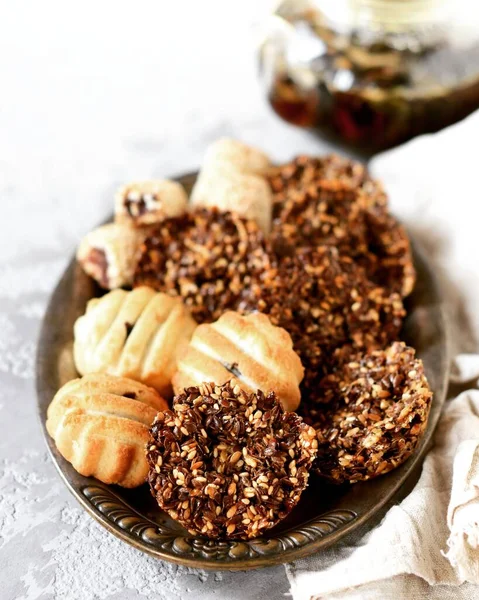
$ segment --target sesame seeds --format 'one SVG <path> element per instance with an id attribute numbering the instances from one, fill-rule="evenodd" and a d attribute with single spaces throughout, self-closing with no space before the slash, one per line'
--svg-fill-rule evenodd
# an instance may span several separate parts
<path id="1" fill-rule="evenodd" d="M 310 409 L 309 417 L 317 431 L 319 447 L 315 468 L 319 474 L 337 483 L 346 481 L 355 482 L 372 478 L 390 471 L 406 460 L 417 446 L 426 427 L 432 396 L 424 372 L 422 362 L 415 357 L 415 351 L 401 342 L 395 342 L 385 350 L 372 351 L 346 364 L 336 372 L 328 375 L 321 383 L 322 402 Z"/>
<path id="2" fill-rule="evenodd" d="M 221 212 L 215 208 L 201 208 L 182 216 L 167 219 L 151 231 L 141 249 L 141 256 L 136 270 L 134 286 L 146 285 L 168 294 L 181 296 L 197 322 L 210 322 L 218 319 L 225 310 L 235 308 L 243 288 L 248 286 L 252 274 L 263 269 L 269 260 L 263 235 L 254 222 L 229 212 Z"/>
<path id="3" fill-rule="evenodd" d="M 315 397 L 318 381 L 339 363 L 343 363 L 349 352 L 361 349 L 380 348 L 397 338 L 405 312 L 399 294 L 388 292 L 367 279 L 363 269 L 349 257 L 341 254 L 336 247 L 323 245 L 313 249 L 298 249 L 293 255 L 281 257 L 273 267 L 258 278 L 254 277 L 250 286 L 243 292 L 240 310 L 247 312 L 256 309 L 267 314 L 273 324 L 284 327 L 292 337 L 294 348 L 299 355 L 305 370 L 305 376 L 302 386 L 302 405 Z"/>
<path id="4" fill-rule="evenodd" d="M 409 241 L 405 231 L 387 211 L 387 197 L 379 182 L 371 179 L 365 167 L 359 163 L 334 155 L 320 157 L 299 156 L 290 163 L 271 169 L 268 177 L 273 194 L 274 209 L 273 237 L 280 246 L 309 247 L 324 244 L 337 247 L 341 253 L 352 257 L 365 269 L 370 280 L 385 287 L 389 292 L 396 292 L 405 297 L 413 288 L 415 276 Z"/>
<path id="5" fill-rule="evenodd" d="M 248 394 L 240 390 L 234 380 L 221 386 L 210 384 L 189 388 L 175 398 L 173 410 L 161 412 L 152 427 L 147 456 L 150 467 L 149 481 L 152 492 L 161 507 L 191 531 L 210 537 L 228 537 L 242 539 L 256 537 L 285 517 L 297 503 L 307 483 L 310 469 L 317 452 L 317 442 L 314 429 L 307 425 L 294 413 L 285 413 L 273 394 Z M 232 417 L 225 421 L 221 418 L 225 415 Z"/>

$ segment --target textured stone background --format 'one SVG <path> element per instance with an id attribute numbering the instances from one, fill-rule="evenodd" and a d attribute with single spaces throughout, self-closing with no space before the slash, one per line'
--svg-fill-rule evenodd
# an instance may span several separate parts
<path id="1" fill-rule="evenodd" d="M 289 591 L 283 567 L 249 573 L 209 573 L 178 567 L 146 557 L 110 536 L 84 513 L 62 485 L 50 461 L 37 423 L 34 384 L 34 356 L 39 327 L 48 297 L 81 236 L 111 212 L 113 190 L 129 178 L 167 176 L 196 167 L 207 144 L 221 135 L 236 136 L 264 147 L 279 161 L 301 151 L 322 151 L 327 147 L 308 135 L 281 123 L 268 110 L 257 82 L 253 48 L 269 3 L 256 0 L 237 2 L 178 0 L 174 2 L 63 2 L 59 0 L 0 2 L 0 526 L 0 599 L 132 599 L 281 598 Z"/>

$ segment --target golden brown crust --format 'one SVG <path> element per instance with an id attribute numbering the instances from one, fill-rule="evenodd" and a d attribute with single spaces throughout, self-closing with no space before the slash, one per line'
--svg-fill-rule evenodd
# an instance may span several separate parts
<path id="1" fill-rule="evenodd" d="M 148 430 L 158 411 L 167 409 L 167 403 L 155 390 L 131 380 L 100 374 L 95 374 L 69 382 L 58 391 L 48 408 L 46 425 L 48 433 L 52 436 L 60 453 L 81 475 L 94 477 L 108 484 L 116 484 L 126 487 L 135 487 L 145 482 L 148 471 L 148 467 L 145 456 L 145 445 L 148 440 Z"/>
<path id="2" fill-rule="evenodd" d="M 144 383 L 155 388 L 166 398 L 172 395 L 171 380 L 176 368 L 177 358 L 181 355 L 195 328 L 196 324 L 180 299 L 156 292 L 148 287 L 140 287 L 130 291 L 116 290 L 98 299 L 93 299 L 88 303 L 85 315 L 79 318 L 75 324 L 74 360 L 80 374 L 93 373 L 107 373 L 130 378 Z"/>
<path id="3" fill-rule="evenodd" d="M 320 157 L 299 156 L 289 163 L 269 169 L 267 176 L 273 193 L 274 224 L 271 238 L 275 244 L 314 248 L 320 245 L 331 245 L 363 267 L 370 280 L 392 292 L 400 293 L 404 298 L 412 291 L 415 281 L 415 274 L 410 243 L 406 232 L 388 211 L 388 198 L 380 182 L 371 178 L 365 166 L 358 162 L 332 154 Z"/>
<path id="4" fill-rule="evenodd" d="M 272 325 L 267 316 L 259 313 L 243 316 L 236 312 L 228 311 L 221 316 L 219 320 L 211 324 L 203 324 L 197 328 L 185 353 L 178 362 L 178 370 L 173 379 L 175 393 L 180 394 L 184 388 L 198 385 L 204 382 L 214 381 L 218 385 L 222 385 L 234 377 L 241 388 L 248 392 L 255 392 L 259 389 L 266 393 L 273 390 L 286 411 L 296 410 L 300 402 L 299 385 L 303 377 L 304 371 L 300 359 L 293 349 L 291 337 L 284 329 Z"/>
<path id="5" fill-rule="evenodd" d="M 77 260 L 87 274 L 97 281 L 105 289 L 112 289 L 132 285 L 133 276 L 139 257 L 140 247 L 145 237 L 147 232 L 137 229 L 126 223 L 111 223 L 100 227 L 87 234 L 80 243 L 77 253 Z"/>

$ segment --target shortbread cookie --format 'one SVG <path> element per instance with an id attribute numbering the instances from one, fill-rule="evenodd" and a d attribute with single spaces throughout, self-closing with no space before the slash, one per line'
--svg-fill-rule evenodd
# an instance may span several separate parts
<path id="1" fill-rule="evenodd" d="M 421 360 L 415 358 L 415 351 L 401 342 L 396 342 L 388 348 L 360 355 L 340 369 L 327 376 L 320 384 L 322 402 L 308 407 L 308 418 L 317 432 L 319 447 L 315 466 L 319 474 L 337 483 L 362 481 L 387 473 L 405 461 L 416 449 L 426 428 L 432 397 Z"/>
<path id="2" fill-rule="evenodd" d="M 193 206 L 216 207 L 223 211 L 233 211 L 246 218 L 254 220 L 265 234 L 271 230 L 272 206 L 272 193 L 264 174 L 270 165 L 269 158 L 261 151 L 236 140 L 228 139 L 220 139 L 209 147 L 206 153 L 200 173 L 191 194 L 191 202 Z"/>
<path id="3" fill-rule="evenodd" d="M 268 177 L 273 193 L 274 211 L 273 240 L 282 247 L 289 245 L 295 248 L 301 246 L 314 247 L 320 244 L 334 245 L 342 253 L 352 258 L 365 268 L 368 278 L 392 292 L 398 292 L 404 297 L 411 293 L 415 280 L 415 273 L 410 245 L 406 232 L 388 211 L 388 199 L 380 183 L 370 177 L 366 168 L 358 162 L 334 155 L 321 157 L 299 156 L 290 163 L 269 170 Z"/>
<path id="4" fill-rule="evenodd" d="M 85 314 L 76 321 L 74 329 L 74 357 L 76 366 L 80 374 L 93 373 L 108 373 L 114 375 L 128 377 L 154 387 L 166 398 L 172 395 L 171 381 L 176 368 L 178 358 L 182 355 L 195 328 L 196 324 L 180 299 L 156 292 L 148 287 L 139 287 L 132 291 L 115 290 L 100 298 L 90 300 Z"/>
<path id="5" fill-rule="evenodd" d="M 273 390 L 286 411 L 295 411 L 300 404 L 300 391 L 299 386 L 305 372 L 298 356 L 294 351 L 291 338 L 287 331 L 272 324 L 266 315 L 258 313 L 245 316 L 230 311 L 225 313 L 214 323 L 200 325 L 195 331 L 186 352 L 179 358 L 177 371 L 173 379 L 175 395 L 181 393 L 183 389 L 199 385 L 204 382 L 214 381 L 217 385 L 221 385 L 234 378 L 239 386 L 247 392 L 256 392 L 261 389 L 265 394 Z"/>
<path id="6" fill-rule="evenodd" d="M 116 484 L 130 488 L 138 486 L 145 482 L 148 472 L 145 450 L 149 429 L 157 413 L 168 408 L 166 401 L 154 390 L 133 380 L 101 374 L 95 374 L 71 381 L 61 388 L 55 396 L 48 409 L 46 427 L 62 456 L 72 464 L 76 471 L 85 476 L 92 476 L 107 484 Z"/>
<path id="7" fill-rule="evenodd" d="M 247 286 L 253 274 L 262 270 L 269 261 L 264 236 L 253 221 L 244 219 L 233 213 L 223 213 L 214 208 L 202 210 L 198 208 L 184 216 L 165 220 L 163 224 L 152 231 L 143 244 L 141 257 L 135 274 L 134 285 L 146 285 L 168 294 L 181 296 L 195 319 L 200 323 L 217 320 L 226 309 L 235 310 L 243 289 Z"/>
<path id="8" fill-rule="evenodd" d="M 128 224 L 112 223 L 100 227 L 89 233 L 82 239 L 77 252 L 77 260 L 87 274 L 91 276 L 103 289 L 112 289 L 132 285 L 133 276 L 139 257 L 140 247 L 147 233 L 137 229 Z"/>
<path id="9" fill-rule="evenodd" d="M 149 478 L 150 488 L 160 507 L 192 533 L 214 538 L 248 539 L 256 537 L 286 517 L 298 502 L 308 482 L 309 471 L 316 455 L 317 442 L 314 430 L 293 412 L 285 412 L 273 394 L 247 394 L 232 380 L 222 386 L 207 384 L 190 388 L 175 398 L 173 409 L 159 413 L 152 427 L 147 455 L 150 467 Z"/>
<path id="10" fill-rule="evenodd" d="M 178 216 L 186 212 L 188 197 L 183 187 L 180 183 L 170 180 L 147 180 L 149 181 L 132 182 L 119 189 L 115 197 L 115 222 L 131 222 L 138 226 L 156 224 L 161 222 L 166 218 Z"/>

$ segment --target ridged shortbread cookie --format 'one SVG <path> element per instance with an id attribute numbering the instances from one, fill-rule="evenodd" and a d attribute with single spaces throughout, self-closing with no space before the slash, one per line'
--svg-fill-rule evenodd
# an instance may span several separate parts
<path id="1" fill-rule="evenodd" d="M 147 287 L 139 287 L 131 291 L 115 290 L 102 297 L 90 300 L 85 314 L 76 321 L 74 328 L 74 357 L 76 366 L 80 374 L 93 373 L 106 373 L 135 379 L 153 387 L 166 397 L 171 395 L 171 379 L 177 367 L 177 360 L 184 351 L 196 325 L 180 298 L 158 293 Z"/>
<path id="2" fill-rule="evenodd" d="M 186 388 L 199 385 L 204 382 L 214 382 L 218 385 L 222 385 L 234 377 L 237 383 L 244 391 L 256 393 L 258 389 L 266 394 L 273 389 L 284 410 L 295 411 L 300 403 L 300 393 L 299 386 L 305 372 L 298 356 L 293 350 L 291 338 L 285 329 L 272 325 L 267 316 L 260 313 L 255 313 L 245 316 L 229 310 L 215 322 L 198 326 L 185 353 L 180 357 L 177 371 L 173 379 L 175 393 L 179 394 Z"/>
<path id="3" fill-rule="evenodd" d="M 46 426 L 62 456 L 72 464 L 76 471 L 85 476 L 93 476 L 107 484 L 116 484 L 130 488 L 143 484 L 147 478 L 148 468 L 145 452 L 149 429 L 157 413 L 168 408 L 166 401 L 154 390 L 142 384 L 129 379 L 102 374 L 93 374 L 69 382 L 58 391 L 48 409 Z"/>

